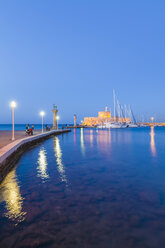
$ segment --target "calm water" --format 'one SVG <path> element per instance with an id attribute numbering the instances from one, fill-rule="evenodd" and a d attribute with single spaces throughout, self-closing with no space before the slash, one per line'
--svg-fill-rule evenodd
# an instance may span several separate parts
<path id="1" fill-rule="evenodd" d="M 27 151 L 20 159 L 17 165 L 7 176 L 0 186 L 0 247 L 67 247 L 86 248 L 91 247 L 98 248 L 163 248 L 165 244 L 165 160 L 164 152 L 165 146 L 165 128 L 140 128 L 138 129 L 106 130 L 78 129 L 66 134 L 51 138 Z"/>

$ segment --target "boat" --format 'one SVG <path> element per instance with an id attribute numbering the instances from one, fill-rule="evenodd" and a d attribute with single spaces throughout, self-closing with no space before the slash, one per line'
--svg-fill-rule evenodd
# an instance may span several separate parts
<path id="1" fill-rule="evenodd" d="M 128 126 L 130 128 L 135 128 L 139 127 L 139 126 L 136 121 L 135 117 L 133 113 L 130 104 L 129 107 L 129 114 L 130 120 L 134 120 L 130 122 L 129 121 Z"/>
<path id="2" fill-rule="evenodd" d="M 112 122 L 104 122 L 97 126 L 97 128 L 101 129 L 108 128 L 116 129 L 123 128 L 137 128 L 139 126 L 136 122 L 136 120 L 129 104 L 128 109 L 126 105 L 123 106 L 120 104 L 118 99 L 116 100 L 115 90 L 113 88 L 113 92 L 114 110 L 114 117 Z M 117 109 L 117 116 L 119 117 L 116 117 L 116 107 Z"/>
<path id="3" fill-rule="evenodd" d="M 120 120 L 122 119 L 124 114 L 123 115 L 123 110 L 118 100 L 117 101 L 117 109 L 118 119 L 117 121 L 116 112 L 116 98 L 115 91 L 113 88 L 113 93 L 114 109 L 114 117 L 112 122 L 107 122 L 101 123 L 101 124 L 97 126 L 97 128 L 102 129 L 106 128 L 109 129 L 107 128 L 115 129 L 124 128 L 128 127 L 127 123 L 124 123 Z"/>
<path id="4" fill-rule="evenodd" d="M 111 129 L 116 128 L 122 128 L 126 127 L 122 124 L 118 123 L 111 123 L 107 122 L 105 123 L 104 123 L 100 125 L 97 126 L 97 128 L 101 129 L 108 128 L 106 129 L 111 128 L 113 128 Z"/>
<path id="5" fill-rule="evenodd" d="M 139 127 L 138 124 L 134 123 L 128 123 L 127 126 L 128 124 L 128 128 L 135 128 Z"/>

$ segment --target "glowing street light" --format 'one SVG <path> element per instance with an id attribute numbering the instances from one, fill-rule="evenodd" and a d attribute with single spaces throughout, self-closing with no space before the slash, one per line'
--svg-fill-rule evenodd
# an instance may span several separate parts
<path id="1" fill-rule="evenodd" d="M 42 118 L 42 134 L 43 132 L 43 118 L 45 114 L 45 113 L 46 112 L 42 111 L 41 110 L 40 115 Z"/>
<path id="2" fill-rule="evenodd" d="M 154 118 L 155 117 L 151 117 L 151 120 L 153 124 Z"/>
<path id="3" fill-rule="evenodd" d="M 61 118 L 58 116 L 56 117 L 57 123 L 57 131 L 58 129 L 58 120 Z"/>
<path id="4" fill-rule="evenodd" d="M 15 101 L 13 101 L 10 103 L 10 107 L 12 108 L 12 140 L 15 140 L 14 131 L 14 111 L 16 107 L 16 105 L 17 105 Z"/>

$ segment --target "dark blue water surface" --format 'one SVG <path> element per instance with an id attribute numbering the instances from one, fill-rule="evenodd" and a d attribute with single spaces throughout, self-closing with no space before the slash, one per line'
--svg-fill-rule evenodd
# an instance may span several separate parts
<path id="1" fill-rule="evenodd" d="M 165 128 L 136 128 L 134 129 L 104 130 L 86 129 L 76 129 L 69 133 L 51 138 L 27 151 L 0 185 L 0 247 L 67 247 L 86 248 L 90 247 L 109 248 L 161 248 L 165 247 L 165 158 L 164 154 L 165 144 Z"/>

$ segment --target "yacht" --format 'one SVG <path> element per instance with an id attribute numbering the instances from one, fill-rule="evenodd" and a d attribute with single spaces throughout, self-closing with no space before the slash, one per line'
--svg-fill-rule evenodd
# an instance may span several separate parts
<path id="1" fill-rule="evenodd" d="M 136 120 L 131 108 L 130 104 L 127 109 L 127 106 L 125 105 L 123 106 L 120 104 L 118 99 L 116 100 L 115 90 L 113 90 L 114 109 L 114 117 L 111 123 L 109 120 L 109 122 L 107 121 L 97 126 L 97 128 L 101 129 L 108 128 L 116 129 L 121 128 L 137 128 L 139 126 L 136 122 Z M 116 115 L 116 111 L 117 113 L 117 118 Z"/>
<path id="2" fill-rule="evenodd" d="M 116 123 L 105 122 L 107 123 L 104 123 L 100 125 L 99 125 L 96 127 L 100 129 L 101 127 L 101 129 L 106 128 L 110 128 L 114 129 L 115 128 L 116 129 L 121 128 L 125 128 L 129 125 L 126 124 Z"/>
<path id="3" fill-rule="evenodd" d="M 127 124 L 129 128 L 137 128 L 139 126 L 135 123 L 129 123 Z"/>

